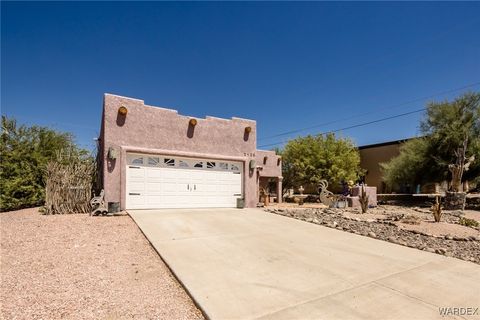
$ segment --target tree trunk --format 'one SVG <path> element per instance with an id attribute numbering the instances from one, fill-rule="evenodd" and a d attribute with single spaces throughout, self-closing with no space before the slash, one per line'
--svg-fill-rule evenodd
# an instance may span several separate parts
<path id="1" fill-rule="evenodd" d="M 464 171 L 468 171 L 470 164 L 475 160 L 474 156 L 470 157 L 466 162 L 466 151 L 468 142 L 468 138 L 466 135 L 462 146 L 458 148 L 455 152 L 456 158 L 456 163 L 448 166 L 452 176 L 450 187 L 450 190 L 446 192 L 445 203 L 445 209 L 450 210 L 464 210 L 466 202 L 466 192 L 460 192 L 462 185 L 462 179 Z"/>

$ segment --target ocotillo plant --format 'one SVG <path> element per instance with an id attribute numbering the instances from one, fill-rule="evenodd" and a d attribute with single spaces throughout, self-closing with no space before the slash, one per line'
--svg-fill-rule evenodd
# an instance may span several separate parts
<path id="1" fill-rule="evenodd" d="M 442 212 L 441 203 L 438 196 L 436 198 L 436 202 L 432 205 L 431 210 L 433 214 L 435 222 L 440 222 L 442 214 L 443 214 Z"/>
<path id="2" fill-rule="evenodd" d="M 362 214 L 363 213 L 367 213 L 369 202 L 369 197 L 366 192 L 364 186 L 362 186 L 361 191 L 359 197 L 359 201 L 361 205 Z"/>

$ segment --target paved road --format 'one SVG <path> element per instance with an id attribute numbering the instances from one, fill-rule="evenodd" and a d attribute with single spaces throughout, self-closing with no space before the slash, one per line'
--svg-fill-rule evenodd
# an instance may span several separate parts
<path id="1" fill-rule="evenodd" d="M 172 210 L 128 211 L 162 257 L 208 317 L 214 319 L 446 319 L 439 314 L 439 307 L 480 308 L 480 266 L 475 264 L 340 231 L 264 212 L 257 209 L 178 209 Z M 446 317 L 480 319 L 480 314 L 470 316 Z"/>

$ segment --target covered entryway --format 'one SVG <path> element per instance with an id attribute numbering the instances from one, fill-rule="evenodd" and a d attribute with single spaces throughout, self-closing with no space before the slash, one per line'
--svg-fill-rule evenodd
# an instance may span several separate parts
<path id="1" fill-rule="evenodd" d="M 149 209 L 172 208 L 208 208 L 235 207 L 237 199 L 243 196 L 242 186 L 243 166 L 241 162 L 201 159 L 185 158 L 169 156 L 133 154 L 127 154 L 126 183 L 126 209 Z"/>

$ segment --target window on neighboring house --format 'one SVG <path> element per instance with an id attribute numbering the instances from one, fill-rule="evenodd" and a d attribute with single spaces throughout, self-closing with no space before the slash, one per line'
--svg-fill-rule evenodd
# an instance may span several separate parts
<path id="1" fill-rule="evenodd" d="M 175 159 L 167 158 L 164 159 L 164 164 L 167 166 L 175 166 Z"/>
<path id="2" fill-rule="evenodd" d="M 278 158 L 277 161 L 277 166 L 280 166 L 281 162 L 281 158 Z"/>
<path id="3" fill-rule="evenodd" d="M 265 165 L 267 162 L 268 157 L 266 155 L 263 159 L 263 164 Z"/>
<path id="4" fill-rule="evenodd" d="M 214 162 L 208 162 L 207 160 L 207 168 L 212 169 L 210 168 L 215 168 L 216 163 Z"/>

